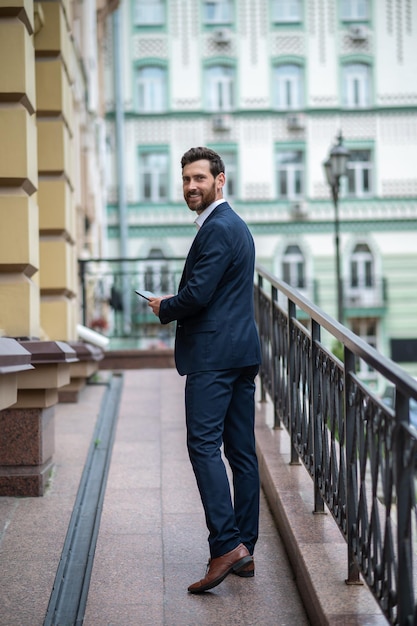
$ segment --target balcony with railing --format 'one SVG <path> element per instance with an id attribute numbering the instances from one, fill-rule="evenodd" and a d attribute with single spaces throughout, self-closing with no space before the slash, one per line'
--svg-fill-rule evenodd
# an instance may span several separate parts
<path id="1" fill-rule="evenodd" d="M 345 313 L 349 316 L 359 316 L 362 314 L 382 316 L 386 309 L 388 300 L 387 295 L 387 285 L 385 277 L 373 278 L 372 281 L 364 282 L 360 282 L 344 281 L 343 289 L 344 303 L 344 307 Z"/>

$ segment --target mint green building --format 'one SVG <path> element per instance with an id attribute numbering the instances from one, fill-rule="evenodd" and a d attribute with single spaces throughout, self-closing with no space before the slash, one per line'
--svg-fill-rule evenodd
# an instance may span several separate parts
<path id="1" fill-rule="evenodd" d="M 346 177 L 342 177 L 338 210 L 340 225 L 340 267 L 343 296 L 343 320 L 347 326 L 417 377 L 417 0 L 335 0 L 331 2 L 317 0 L 124 0 L 113 21 L 107 48 L 106 85 L 108 165 L 108 256 L 147 257 L 146 266 L 154 269 L 157 290 L 162 258 L 185 256 L 195 233 L 192 217 L 182 198 L 180 158 L 190 146 L 207 145 L 221 153 L 226 164 L 226 198 L 247 222 L 255 238 L 258 261 L 299 290 L 335 318 L 337 313 L 335 209 L 323 167 L 340 131 L 350 155 Z M 360 371 L 373 384 L 374 372 Z"/>

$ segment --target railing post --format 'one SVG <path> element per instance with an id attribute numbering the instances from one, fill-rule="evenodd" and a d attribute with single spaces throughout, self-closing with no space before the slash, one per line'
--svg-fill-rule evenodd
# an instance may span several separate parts
<path id="1" fill-rule="evenodd" d="M 397 533 L 398 557 L 398 608 L 397 623 L 401 626 L 416 623 L 413 621 L 414 605 L 413 580 L 413 551 L 411 521 L 413 510 L 411 498 L 415 498 L 415 492 L 413 462 L 407 453 L 406 436 L 406 429 L 399 423 L 408 424 L 409 401 L 400 393 L 397 387 L 395 395 L 395 410 L 397 421 L 394 445 L 394 452 L 396 467 L 396 478 L 395 483 L 397 499 L 398 522 Z"/>
<path id="2" fill-rule="evenodd" d="M 287 374 L 288 378 L 288 401 L 290 433 L 291 449 L 291 455 L 290 464 L 300 464 L 296 447 L 294 441 L 296 437 L 295 428 L 295 393 L 296 393 L 294 380 L 295 378 L 295 352 L 294 335 L 292 331 L 292 321 L 296 316 L 296 307 L 295 303 L 288 299 L 288 317 L 287 340 L 288 344 L 287 348 L 288 360 L 288 370 Z"/>
<path id="3" fill-rule="evenodd" d="M 325 509 L 319 486 L 319 480 L 322 452 L 322 442 L 321 437 L 323 416 L 321 404 L 319 381 L 318 356 L 318 348 L 317 346 L 320 341 L 320 325 L 315 321 L 311 319 L 311 361 L 310 365 L 311 379 L 309 383 L 311 391 L 310 402 L 311 415 L 313 420 L 313 449 L 314 479 L 314 513 L 324 513 Z"/>
<path id="4" fill-rule="evenodd" d="M 274 412 L 274 428 L 277 429 L 281 428 L 281 421 L 277 411 L 277 387 L 275 365 L 276 355 L 278 354 L 277 337 L 277 333 L 275 332 L 274 307 L 278 297 L 278 289 L 272 285 L 271 288 L 271 301 L 270 328 L 272 360 L 271 361 L 271 383 Z"/>
<path id="5" fill-rule="evenodd" d="M 346 456 L 346 529 L 348 560 L 348 576 L 345 583 L 353 585 L 360 584 L 359 569 L 355 555 L 357 548 L 358 535 L 357 518 L 358 485 L 357 466 L 357 431 L 355 422 L 356 418 L 355 411 L 355 392 L 351 374 L 355 372 L 355 357 L 353 353 L 345 347 L 344 352 L 344 406 L 345 418 L 346 440 L 345 452 Z"/>
<path id="6" fill-rule="evenodd" d="M 258 272 L 257 277 L 257 296 L 255 306 L 256 304 L 256 316 L 258 320 L 258 330 L 261 335 L 263 331 L 262 323 L 261 306 L 261 298 L 260 294 L 263 287 L 263 278 Z M 266 402 L 266 392 L 265 390 L 263 370 L 264 365 L 265 364 L 261 363 L 260 370 L 261 375 L 260 378 L 260 402 Z"/>

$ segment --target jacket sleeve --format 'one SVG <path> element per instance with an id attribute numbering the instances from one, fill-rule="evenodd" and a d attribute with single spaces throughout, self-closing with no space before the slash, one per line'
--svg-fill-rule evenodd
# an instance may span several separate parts
<path id="1" fill-rule="evenodd" d="M 225 273 L 230 265 L 233 253 L 233 242 L 231 229 L 219 219 L 212 223 L 203 226 L 197 235 L 192 249 L 186 262 L 185 273 L 186 282 L 184 286 L 177 295 L 162 301 L 159 315 L 161 323 L 165 324 L 175 320 L 180 320 L 197 314 L 210 303 L 221 281 L 225 279 Z M 188 268 L 187 265 L 192 263 L 192 267 Z"/>

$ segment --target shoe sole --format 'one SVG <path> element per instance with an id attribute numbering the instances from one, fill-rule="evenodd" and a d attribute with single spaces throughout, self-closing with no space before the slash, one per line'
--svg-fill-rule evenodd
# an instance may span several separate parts
<path id="1" fill-rule="evenodd" d="M 252 561 L 252 556 L 245 556 L 236 563 L 231 567 L 221 576 L 207 584 L 196 589 L 188 589 L 189 593 L 197 594 L 202 593 L 211 589 L 217 586 L 231 573 L 237 573 L 244 567 Z"/>
<path id="2" fill-rule="evenodd" d="M 249 578 L 254 577 L 255 571 L 253 570 L 249 571 L 234 571 L 233 573 L 240 577 L 245 578 Z"/>

